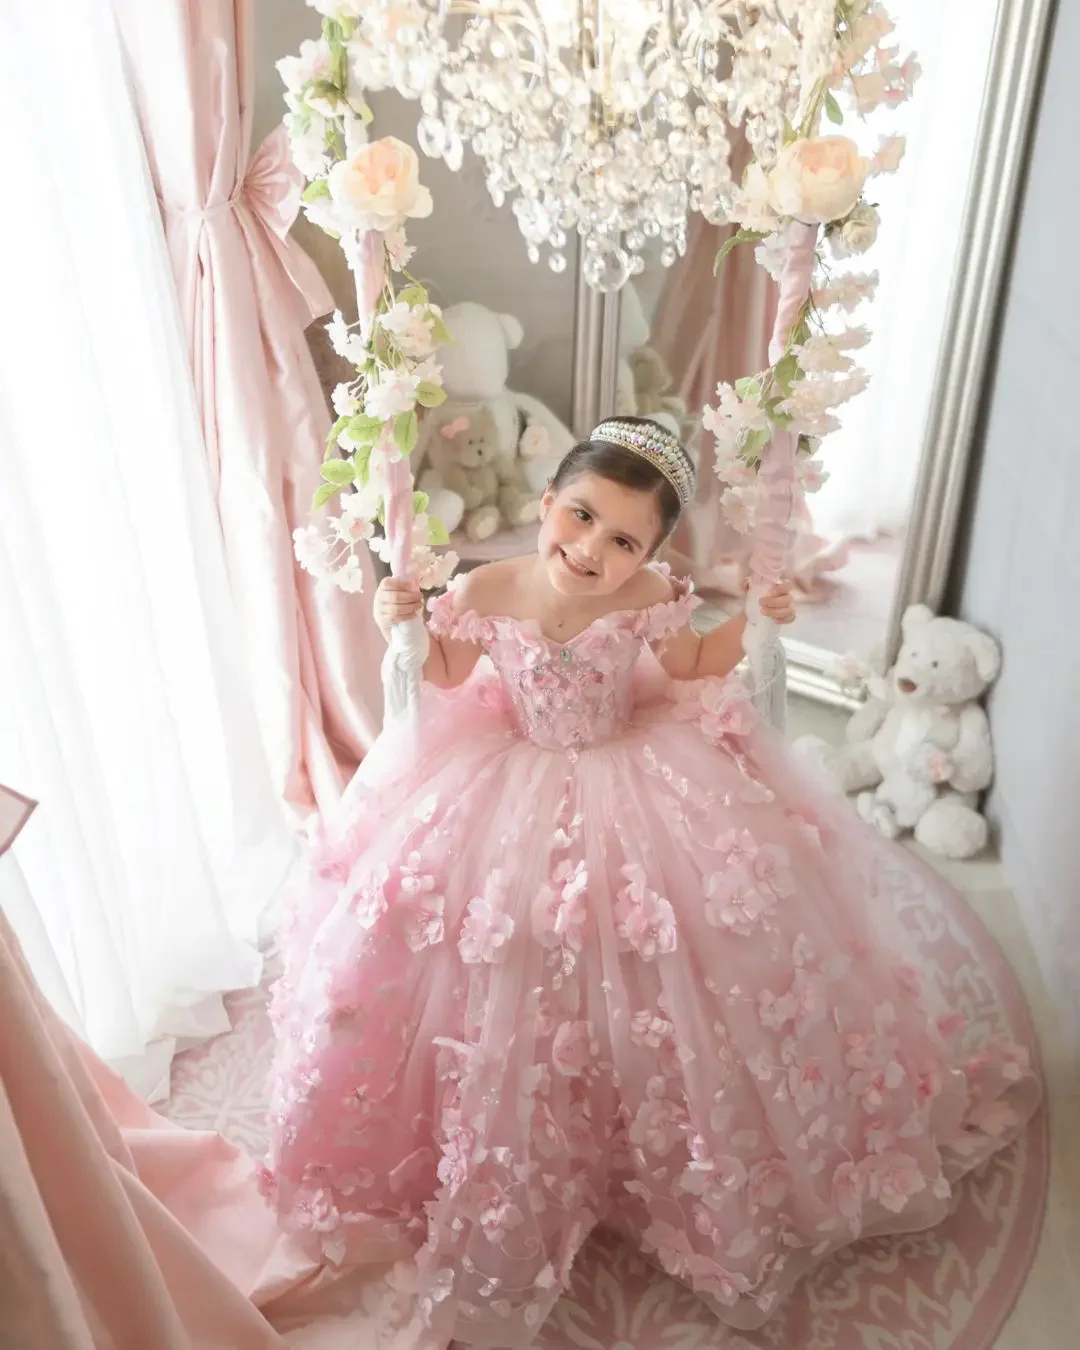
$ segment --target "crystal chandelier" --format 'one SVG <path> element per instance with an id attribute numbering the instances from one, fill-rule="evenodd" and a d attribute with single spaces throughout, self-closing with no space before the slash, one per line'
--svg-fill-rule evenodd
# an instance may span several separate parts
<path id="1" fill-rule="evenodd" d="M 552 271 L 564 271 L 571 237 L 580 235 L 585 278 L 597 290 L 616 290 L 645 267 L 645 250 L 670 266 L 685 249 L 688 215 L 695 210 L 715 224 L 730 218 L 740 192 L 731 167 L 732 129 L 742 127 L 756 162 L 768 164 L 799 115 L 800 95 L 826 72 L 834 51 L 835 0 L 522 0 L 369 0 L 355 7 L 358 29 L 350 45 L 354 77 L 367 91 L 392 88 L 422 104 L 417 139 L 422 151 L 458 168 L 466 145 L 484 162 L 488 189 L 497 206 L 509 199 L 534 263 L 545 251 Z"/>

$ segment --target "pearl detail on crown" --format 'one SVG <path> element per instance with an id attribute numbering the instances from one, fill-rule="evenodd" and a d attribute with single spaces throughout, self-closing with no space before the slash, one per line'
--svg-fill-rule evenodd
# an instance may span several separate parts
<path id="1" fill-rule="evenodd" d="M 646 428 L 637 423 L 616 420 L 603 421 L 591 434 L 590 440 L 603 441 L 617 446 L 643 458 L 664 475 L 675 490 L 684 508 L 693 497 L 696 485 L 695 472 L 691 460 L 677 439 L 659 426 Z"/>

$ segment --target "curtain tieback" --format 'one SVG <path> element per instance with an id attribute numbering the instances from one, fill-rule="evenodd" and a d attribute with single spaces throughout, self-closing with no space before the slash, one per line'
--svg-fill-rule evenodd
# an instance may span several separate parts
<path id="1" fill-rule="evenodd" d="M 270 241 L 285 272 L 302 297 L 312 320 L 334 309 L 333 297 L 313 261 L 289 234 L 300 208 L 304 179 L 290 157 L 287 133 L 280 124 L 258 147 L 244 177 L 227 200 L 205 205 L 180 207 L 158 198 L 166 216 L 207 221 L 217 219 L 243 203 L 265 227 Z"/>

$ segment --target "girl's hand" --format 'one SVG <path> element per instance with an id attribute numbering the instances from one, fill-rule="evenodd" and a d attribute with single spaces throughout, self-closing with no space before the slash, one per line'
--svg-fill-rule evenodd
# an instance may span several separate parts
<path id="1" fill-rule="evenodd" d="M 780 582 L 775 585 L 761 597 L 759 604 L 763 617 L 777 624 L 784 625 L 792 623 L 797 615 L 792 597 L 790 582 Z M 749 583 L 744 583 L 744 589 L 749 589 Z"/>
<path id="2" fill-rule="evenodd" d="M 376 592 L 374 604 L 374 614 L 377 625 L 388 640 L 391 628 L 396 624 L 406 622 L 421 615 L 423 608 L 423 599 L 420 588 L 415 581 L 387 577 L 380 583 Z"/>

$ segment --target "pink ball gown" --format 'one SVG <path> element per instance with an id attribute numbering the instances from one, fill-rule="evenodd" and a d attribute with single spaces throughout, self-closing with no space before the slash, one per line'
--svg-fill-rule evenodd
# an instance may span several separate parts
<path id="1" fill-rule="evenodd" d="M 806 1269 L 859 1237 L 926 1228 L 947 1215 L 956 1180 L 1018 1135 L 1040 1095 L 1023 1046 L 978 1041 L 935 984 L 935 947 L 949 936 L 920 920 L 919 897 L 946 884 L 914 857 L 864 828 L 844 801 L 823 799 L 755 718 L 736 679 L 669 683 L 646 646 L 687 624 L 695 599 L 679 586 L 672 602 L 609 615 L 560 646 L 530 622 L 455 613 L 453 591 L 432 604 L 432 629 L 481 644 L 488 660 L 452 695 L 426 689 L 420 752 L 384 733 L 340 813 L 319 839 L 292 916 L 273 1010 L 278 1042 L 272 1097 L 272 1147 L 263 1182 L 284 1223 L 340 1262 L 415 1256 L 415 1322 L 430 1345 L 526 1346 L 565 1285 L 576 1251 L 595 1224 L 622 1230 L 662 1269 L 687 1282 L 735 1327 L 759 1326 Z"/>

